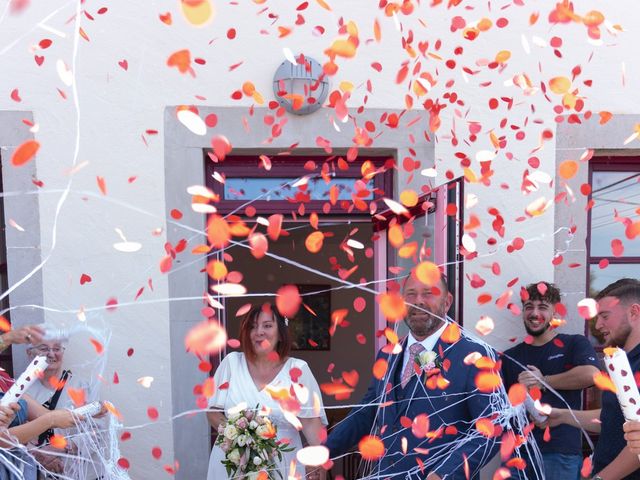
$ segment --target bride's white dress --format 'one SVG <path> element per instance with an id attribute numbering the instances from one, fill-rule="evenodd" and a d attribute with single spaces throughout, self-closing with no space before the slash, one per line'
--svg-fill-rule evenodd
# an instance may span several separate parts
<path id="1" fill-rule="evenodd" d="M 290 389 L 292 382 L 290 373 L 293 368 L 299 369 L 302 373 L 296 383 L 306 388 L 309 394 L 307 399 L 297 397 L 301 404 L 301 411 L 297 417 L 302 418 L 320 417 L 323 424 L 327 425 L 327 421 L 323 406 L 321 393 L 317 382 L 305 361 L 293 358 L 289 358 L 273 380 L 263 390 L 259 391 L 250 375 L 244 353 L 231 352 L 221 362 L 214 375 L 215 391 L 209 402 L 210 407 L 222 409 L 226 412 L 242 403 L 246 404 L 246 408 L 254 409 L 257 405 L 271 409 L 270 417 L 277 427 L 279 439 L 289 439 L 294 451 L 283 454 L 283 461 L 276 465 L 282 474 L 282 478 L 287 479 L 291 462 L 302 445 L 300 434 L 293 425 L 286 420 L 277 401 L 273 400 L 267 391 L 267 387 L 277 390 L 284 388 Z M 207 480 L 218 480 L 228 478 L 225 467 L 221 462 L 224 458 L 224 453 L 219 447 L 214 445 L 210 457 Z M 295 470 L 299 473 L 303 473 L 305 468 L 301 465 L 297 465 Z M 315 398 L 319 399 L 319 406 L 314 407 Z"/>

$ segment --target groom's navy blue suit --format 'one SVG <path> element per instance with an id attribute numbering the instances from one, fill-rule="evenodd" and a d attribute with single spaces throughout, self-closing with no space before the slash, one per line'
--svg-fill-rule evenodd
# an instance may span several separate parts
<path id="1" fill-rule="evenodd" d="M 498 439 L 484 437 L 476 428 L 475 423 L 479 418 L 494 418 L 506 398 L 493 396 L 479 392 L 476 385 L 476 377 L 479 371 L 475 366 L 465 365 L 464 360 L 469 353 L 476 352 L 486 355 L 486 350 L 480 345 L 462 336 L 455 344 L 449 344 L 439 339 L 434 350 L 438 353 L 442 352 L 441 360 L 449 360 L 449 369 L 442 374 L 449 383 L 446 389 L 430 389 L 425 386 L 424 374 L 420 377 L 414 374 L 404 389 L 401 385 L 404 352 L 390 355 L 380 351 L 377 357 L 388 360 L 387 374 L 380 380 L 373 378 L 360 407 L 355 407 L 344 420 L 333 429 L 326 442 L 332 458 L 345 453 L 358 444 L 364 435 L 375 434 L 384 440 L 386 455 L 375 463 L 371 475 L 377 478 L 410 479 L 423 479 L 431 472 L 436 472 L 441 478 L 466 480 L 465 461 L 469 467 L 469 478 L 477 477 L 482 466 L 486 464 L 497 451 Z M 438 438 L 416 438 L 411 429 L 402 427 L 401 418 L 406 417 L 412 421 L 418 414 L 427 414 L 429 418 L 429 430 L 433 432 L 441 428 L 443 434 Z M 402 437 L 407 439 L 406 455 L 402 449 Z M 418 458 L 423 462 L 424 470 L 420 470 Z M 407 343 L 406 337 L 402 343 L 403 350 Z"/>

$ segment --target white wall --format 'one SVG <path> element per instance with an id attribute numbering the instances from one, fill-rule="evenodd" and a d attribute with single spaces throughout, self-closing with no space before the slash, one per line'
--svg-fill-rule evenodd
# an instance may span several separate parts
<path id="1" fill-rule="evenodd" d="M 164 254 L 168 212 L 174 207 L 165 200 L 165 137 L 163 117 L 165 106 L 195 103 L 212 107 L 249 106 L 251 100 L 233 101 L 230 94 L 251 80 L 268 101 L 272 98 L 271 77 L 283 58 L 283 46 L 324 61 L 323 52 L 336 36 L 339 18 L 357 22 L 361 42 L 355 59 L 339 61 L 341 71 L 331 80 L 334 88 L 343 80 L 357 86 L 349 105 L 353 110 L 362 104 L 367 79 L 373 83 L 366 107 L 403 109 L 406 87 L 394 84 L 397 70 L 408 57 L 401 46 L 401 33 L 373 2 L 331 2 L 331 13 L 312 1 L 302 14 L 307 22 L 285 38 L 277 39 L 277 26 L 294 26 L 297 14 L 293 3 L 282 0 L 257 5 L 253 2 L 217 3 L 215 20 L 202 30 L 189 26 L 179 14 L 177 2 L 108 2 L 108 13 L 97 15 L 100 4 L 86 3 L 82 6 L 96 19 L 78 16 L 89 41 L 73 35 L 75 3 L 35 2 L 19 16 L 0 12 L 0 60 L 7 75 L 0 76 L 0 110 L 28 111 L 40 128 L 34 137 L 42 144 L 36 162 L 36 175 L 45 185 L 39 204 L 39 224 L 28 224 L 28 211 L 13 219 L 27 230 L 40 230 L 42 257 L 48 260 L 42 271 L 43 304 L 62 313 L 46 312 L 47 321 L 73 321 L 77 310 L 103 307 L 111 296 L 130 303 L 141 286 L 146 288 L 136 306 L 121 306 L 114 312 L 97 311 L 113 328 L 104 392 L 123 412 L 127 426 L 145 423 L 147 406 L 159 407 L 161 422 L 133 433 L 133 439 L 123 445 L 123 455 L 132 460 L 132 478 L 160 478 L 163 463 L 172 463 L 173 437 L 168 417 L 173 411 L 171 357 L 167 277 L 160 274 L 157 263 Z M 466 105 L 444 110 L 435 155 L 440 180 L 447 169 L 461 173 L 453 154 L 462 150 L 471 157 L 473 171 L 480 173 L 474 153 L 489 148 L 488 131 L 508 135 L 508 146 L 494 159 L 491 187 L 467 183 L 466 190 L 480 199 L 473 209 L 483 223 L 476 240 L 480 257 L 465 264 L 465 273 L 477 273 L 488 281 L 477 293 L 466 284 L 465 325 L 472 327 L 481 314 L 493 316 L 497 328 L 488 339 L 501 349 L 521 333 L 520 320 L 490 304 L 479 308 L 475 299 L 480 290 L 499 296 L 515 276 L 522 282 L 553 278 L 554 228 L 555 211 L 553 205 L 542 217 L 516 222 L 528 203 L 539 196 L 554 198 L 554 188 L 543 186 L 538 193 L 523 197 L 519 189 L 528 156 L 537 147 L 539 134 L 544 127 L 556 131 L 551 106 L 540 93 L 526 98 L 517 87 L 504 87 L 504 82 L 519 73 L 527 73 L 535 86 L 557 75 L 569 75 L 574 65 L 582 65 L 581 79 L 593 79 L 593 88 L 576 82 L 589 110 L 636 114 L 640 94 L 635 59 L 640 17 L 634 1 L 598 2 L 575 2 L 579 14 L 599 7 L 613 23 L 621 23 L 626 31 L 614 37 L 604 32 L 604 46 L 590 45 L 583 25 L 550 26 L 545 17 L 556 2 L 546 1 L 523 7 L 510 4 L 485 6 L 463 2 L 458 8 L 429 7 L 425 1 L 413 16 L 398 16 L 405 34 L 412 29 L 416 52 L 420 41 L 429 41 L 431 53 L 438 38 L 444 42 L 439 55 L 448 60 L 458 44 L 465 49 L 458 62 L 482 73 L 471 77 L 448 69 L 434 57 L 419 59 L 424 70 L 441 75 L 432 95 L 442 94 L 448 78 Z M 449 31 L 450 17 L 462 14 L 468 21 L 505 16 L 511 21 L 507 29 L 491 28 L 472 43 Z M 506 234 L 501 244 L 519 236 L 529 240 L 524 249 L 508 256 L 504 246 L 488 247 L 485 240 L 492 234 L 487 208 L 497 207 L 505 219 Z M 186 47 L 207 65 L 194 65 L 195 79 L 165 65 L 170 54 Z M 542 170 L 552 175 L 567 153 L 556 150 L 555 138 L 537 152 Z M 513 55 L 504 70 L 488 70 L 475 62 L 509 48 Z M 114 250 L 116 226 L 130 239 L 143 244 L 141 251 L 129 255 Z M 548 41 L 554 34 L 563 38 L 562 59 L 555 57 L 551 49 L 534 46 L 533 35 Z M 489 112 L 486 101 L 495 95 L 515 98 L 512 111 Z M 75 89 L 64 85 L 56 71 L 57 59 L 74 66 Z M 508 126 L 503 132 L 496 125 L 502 117 L 522 128 L 527 118 L 526 141 L 516 142 Z M 466 146 L 467 121 L 479 122 L 483 126 L 476 142 Z M 213 130 L 217 133 L 243 135 L 240 123 Z M 295 132 L 309 120 L 291 117 L 285 129 Z M 50 48 L 33 52 L 33 46 L 46 37 L 55 41 Z M 148 390 L 135 383 L 139 377 L 149 375 L 156 379 Z M 382 26 L 382 43 L 372 41 L 375 18 Z M 165 452 L 161 462 L 153 460 L 149 451 L 157 444 Z M 455 121 L 459 147 L 451 147 L 448 137 Z M 161 22 L 157 15 L 169 11 L 174 15 L 171 27 Z M 100 195 L 95 177 L 105 178 L 108 195 Z M 485 266 L 500 262 L 503 273 L 495 277 Z M 398 192 L 404 188 L 409 174 L 399 169 Z M 323 25 L 327 33 L 319 37 L 311 34 L 314 26 Z M 93 282 L 80 287 L 81 273 L 91 274 Z M 8 95 L 18 87 L 22 101 L 16 104 Z M 529 15 L 540 11 L 540 20 L 529 28 Z M 233 26 L 238 31 L 235 40 L 227 40 L 226 31 Z M 532 53 L 524 53 L 521 36 L 527 37 Z M 374 60 L 384 65 L 381 74 L 370 68 Z M 34 62 L 34 53 L 46 57 L 41 67 Z M 121 377 L 119 385 L 110 385 L 114 371 Z M 31 176 L 23 169 L 15 169 L 15 177 Z M 618 131 L 619 144 L 632 132 Z M 129 63 L 127 72 L 117 65 L 124 58 Z M 417 170 L 413 183 L 416 189 L 422 181 Z M 571 331 L 580 331 L 581 325 L 572 319 Z M 279 15 L 276 23 L 267 17 L 268 11 Z M 626 85 L 622 84 L 622 63 L 626 66 Z M 126 355 L 128 347 L 136 350 L 132 358 Z M 160 131 L 157 135 L 144 134 L 148 129 Z M 417 145 L 425 141 L 417 134 Z"/>

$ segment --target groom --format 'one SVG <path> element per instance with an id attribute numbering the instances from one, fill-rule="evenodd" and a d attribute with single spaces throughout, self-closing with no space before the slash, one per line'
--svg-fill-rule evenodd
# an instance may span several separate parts
<path id="1" fill-rule="evenodd" d="M 474 351 L 486 356 L 486 349 L 463 336 L 449 344 L 441 337 L 447 325 L 443 320 L 453 300 L 452 296 L 448 291 L 444 277 L 433 287 L 421 283 L 413 272 L 403 285 L 403 297 L 409 309 L 405 321 L 411 333 L 402 341 L 402 352 L 389 354 L 380 351 L 377 357 L 388 361 L 388 370 L 380 380 L 373 378 L 364 398 L 331 433 L 326 442 L 332 458 L 342 455 L 358 444 L 366 435 L 377 435 L 384 443 L 385 451 L 383 456 L 375 462 L 371 475 L 377 478 L 438 480 L 439 479 L 460 480 L 479 477 L 479 471 L 498 450 L 499 427 L 495 426 L 495 435 L 483 435 L 476 427 L 476 421 L 482 418 L 485 425 L 496 418 L 501 401 L 495 401 L 498 393 L 480 393 L 475 383 L 479 370 L 474 366 L 465 364 L 465 358 Z M 418 375 L 419 365 L 415 359 L 433 357 L 437 352 L 436 366 L 441 367 L 441 377 L 434 376 L 432 369 Z"/>

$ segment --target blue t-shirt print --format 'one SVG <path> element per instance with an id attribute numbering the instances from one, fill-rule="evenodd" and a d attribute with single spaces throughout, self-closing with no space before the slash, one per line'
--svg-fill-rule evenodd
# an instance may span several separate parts
<path id="1" fill-rule="evenodd" d="M 558 334 L 552 340 L 541 346 L 533 346 L 523 342 L 504 352 L 502 359 L 502 373 L 506 389 L 518 382 L 518 376 L 529 364 L 537 367 L 543 375 L 553 375 L 563 373 L 577 366 L 590 365 L 600 368 L 594 348 L 585 336 L 581 335 Z M 533 433 L 541 452 L 546 453 L 582 454 L 581 430 L 567 425 L 561 425 L 550 429 L 550 438 L 547 442 L 543 439 L 544 431 L 538 428 L 534 429 Z M 541 402 L 557 408 L 570 408 L 576 410 L 582 410 L 582 390 L 565 390 L 556 389 L 561 398 L 549 390 L 542 394 Z"/>

